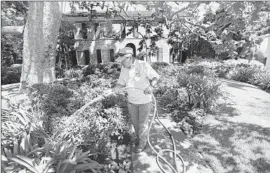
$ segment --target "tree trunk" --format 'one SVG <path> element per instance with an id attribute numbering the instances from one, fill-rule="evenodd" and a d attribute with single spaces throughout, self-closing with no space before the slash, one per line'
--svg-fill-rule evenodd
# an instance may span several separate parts
<path id="1" fill-rule="evenodd" d="M 57 39 L 58 37 L 61 20 L 62 15 L 59 9 L 59 3 L 57 2 L 44 2 L 44 13 L 43 24 L 44 44 L 44 50 L 45 48 L 44 55 L 44 70 L 43 83 L 50 83 L 55 81 L 56 80 L 55 71 L 56 51 Z"/>
<path id="2" fill-rule="evenodd" d="M 55 81 L 55 57 L 57 36 L 59 31 L 60 24 L 61 18 L 61 14 L 59 10 L 58 2 L 30 2 L 30 6 L 28 14 L 28 18 L 25 29 L 24 34 L 23 62 L 23 65 L 21 79 L 21 90 L 28 85 L 31 85 L 39 83 L 50 83 Z"/>
<path id="3" fill-rule="evenodd" d="M 44 2 L 40 1 L 41 2 L 36 2 L 32 1 L 34 2 L 30 2 L 30 7 L 28 13 L 28 17 L 24 33 L 23 40 L 24 38 L 23 55 L 23 64 L 21 78 L 21 89 L 25 89 L 26 85 L 31 85 L 37 83 L 42 83 L 43 81 L 43 63 L 42 63 L 44 55 L 44 50 L 43 27 L 43 14 Z"/>

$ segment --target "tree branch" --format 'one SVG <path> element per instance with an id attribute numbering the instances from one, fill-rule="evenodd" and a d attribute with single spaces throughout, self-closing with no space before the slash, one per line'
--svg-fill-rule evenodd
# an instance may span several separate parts
<path id="1" fill-rule="evenodd" d="M 169 18 L 171 21 L 176 14 L 177 16 L 177 14 L 182 12 L 189 8 L 190 6 L 199 4 L 199 2 L 197 2 L 194 4 L 191 2 L 189 5 L 184 8 L 177 11 L 170 16 L 169 17 Z"/>
<path id="2" fill-rule="evenodd" d="M 207 30 L 207 28 L 201 25 L 195 24 L 191 22 L 190 22 L 185 19 L 185 22 L 191 25 L 201 28 L 205 30 Z M 181 20 L 180 22 L 182 23 Z"/>
<path id="3" fill-rule="evenodd" d="M 184 26 L 191 32 L 196 35 L 202 38 L 207 41 L 208 41 L 206 37 L 197 33 L 192 31 L 191 29 L 182 22 L 180 21 L 183 25 Z"/>

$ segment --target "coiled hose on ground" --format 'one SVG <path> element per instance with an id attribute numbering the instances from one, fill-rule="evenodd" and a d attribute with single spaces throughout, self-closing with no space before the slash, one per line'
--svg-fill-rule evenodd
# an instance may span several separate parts
<path id="1" fill-rule="evenodd" d="M 151 119 L 147 134 L 147 140 L 150 147 L 156 154 L 156 161 L 159 167 L 162 171 L 164 173 L 166 173 L 165 169 L 162 166 L 160 162 L 160 160 L 162 160 L 172 169 L 174 173 L 181 173 L 177 165 L 176 159 L 177 157 L 181 160 L 182 164 L 182 173 L 184 173 L 187 171 L 186 170 L 183 158 L 177 153 L 177 150 L 175 145 L 175 141 L 171 133 L 168 129 L 160 120 L 158 116 L 157 105 L 156 99 L 151 91 L 151 95 L 153 99 L 154 107 L 154 111 L 152 119 Z M 167 132 L 172 142 L 173 146 L 173 150 L 169 149 L 163 149 L 159 151 L 156 150 L 152 145 L 150 141 L 150 130 L 153 124 L 153 122 L 155 119 L 156 117 L 158 121 L 163 127 Z M 113 94 L 115 92 L 111 92 L 101 96 L 84 105 L 84 106 L 74 113 L 73 115 L 82 113 L 87 107 L 95 103 L 100 101 L 105 98 Z M 161 154 L 161 153 L 165 153 L 163 152 L 169 152 L 173 153 L 174 157 L 174 162 L 176 166 L 176 168 L 173 167 L 172 164 L 167 161 Z M 120 91 L 118 92 L 130 89 L 133 89 L 144 90 L 140 88 L 130 87 L 125 87 L 118 90 Z"/>

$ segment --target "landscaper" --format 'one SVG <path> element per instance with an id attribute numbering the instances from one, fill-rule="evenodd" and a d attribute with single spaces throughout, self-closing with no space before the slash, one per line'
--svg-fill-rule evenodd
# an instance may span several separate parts
<path id="1" fill-rule="evenodd" d="M 142 151 L 146 148 L 147 144 L 147 136 L 149 115 L 151 110 L 151 106 L 152 98 L 151 96 L 152 88 L 156 86 L 159 76 L 157 73 L 147 62 L 139 60 L 134 56 L 132 48 L 126 47 L 119 50 L 119 57 L 115 61 L 122 64 L 121 73 L 116 85 L 113 89 L 114 93 L 115 92 L 124 87 L 127 87 L 128 99 L 129 103 L 128 104 L 128 108 L 131 120 L 135 130 L 136 135 L 135 146 L 134 152 L 138 153 Z"/>

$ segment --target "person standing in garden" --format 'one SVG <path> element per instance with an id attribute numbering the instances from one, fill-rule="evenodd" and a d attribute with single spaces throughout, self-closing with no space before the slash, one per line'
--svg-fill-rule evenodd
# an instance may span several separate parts
<path id="1" fill-rule="evenodd" d="M 116 85 L 113 89 L 114 93 L 115 92 L 124 87 L 127 87 L 126 90 L 128 94 L 128 108 L 132 124 L 133 124 L 136 133 L 135 148 L 134 152 L 138 153 L 142 151 L 146 148 L 147 144 L 147 138 L 148 126 L 149 115 L 151 110 L 152 94 L 152 88 L 155 87 L 158 81 L 159 77 L 158 73 L 151 67 L 151 65 L 144 61 L 138 60 L 134 55 L 132 48 L 126 47 L 119 50 L 119 57 L 115 61 L 122 64 L 121 72 L 118 80 Z"/>

